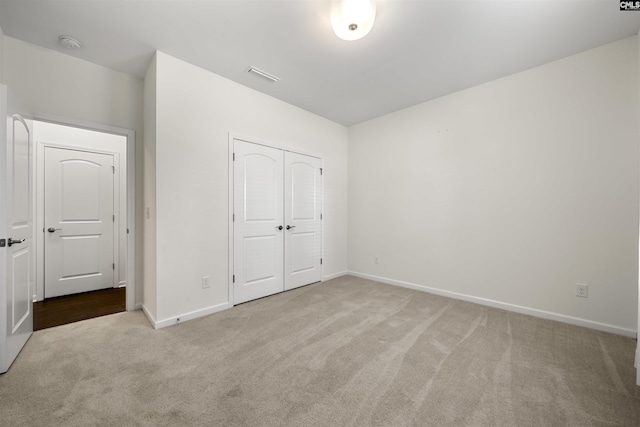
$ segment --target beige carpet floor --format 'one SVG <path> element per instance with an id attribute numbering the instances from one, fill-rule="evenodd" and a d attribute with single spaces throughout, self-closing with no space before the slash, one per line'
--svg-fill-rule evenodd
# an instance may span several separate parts
<path id="1" fill-rule="evenodd" d="M 252 302 L 210 316 L 155 331 L 141 312 L 122 313 L 36 332 L 7 374 L 0 376 L 0 426 L 498 426 L 640 426 L 640 387 L 636 387 L 633 360 L 636 340 L 346 276 Z"/>

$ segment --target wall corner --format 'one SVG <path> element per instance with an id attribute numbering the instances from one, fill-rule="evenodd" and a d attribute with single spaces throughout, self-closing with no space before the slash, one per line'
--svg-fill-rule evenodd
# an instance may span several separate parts
<path id="1" fill-rule="evenodd" d="M 143 107 L 144 127 L 143 150 L 143 224 L 143 305 L 145 313 L 150 319 L 157 319 L 157 278 L 156 243 L 156 127 L 157 64 L 156 55 L 154 55 L 145 75 L 144 82 Z"/>
<path id="2" fill-rule="evenodd" d="M 635 358 L 636 376 L 636 384 L 640 386 L 640 340 L 637 340 L 637 345 Z M 638 295 L 637 330 L 637 334 L 640 332 L 640 272 L 639 270 L 638 283 Z M 637 72 L 637 77 L 640 82 L 640 32 L 638 32 L 636 46 L 637 44 L 637 59 L 638 63 Z M 638 130 L 637 135 L 638 139 L 638 143 L 640 146 L 640 117 L 638 117 L 636 123 Z M 639 222 L 639 240 L 638 245 L 640 249 L 640 222 Z M 640 89 L 638 95 L 638 102 L 640 105 Z M 639 254 L 638 265 L 640 265 L 640 251 L 639 249 Z M 639 169 L 640 167 L 640 157 L 638 160 Z M 636 334 L 636 339 L 638 337 Z"/>

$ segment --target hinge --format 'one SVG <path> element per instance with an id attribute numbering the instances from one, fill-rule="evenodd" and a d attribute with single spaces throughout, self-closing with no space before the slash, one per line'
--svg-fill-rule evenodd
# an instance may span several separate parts
<path id="1" fill-rule="evenodd" d="M 5 247 L 6 245 L 6 239 L 0 239 L 0 247 Z"/>
<path id="2" fill-rule="evenodd" d="M 323 218 L 323 214 L 321 212 L 320 216 L 320 220 L 324 219 Z"/>
<path id="3" fill-rule="evenodd" d="M 112 264 L 112 269 L 115 270 L 115 263 Z"/>
<path id="4" fill-rule="evenodd" d="M 117 173 L 116 172 L 116 170 L 115 166 L 112 166 L 113 174 Z"/>
<path id="5" fill-rule="evenodd" d="M 113 222 L 115 222 L 115 215 L 113 215 L 112 218 Z"/>
<path id="6" fill-rule="evenodd" d="M 233 153 L 233 161 L 235 161 L 235 153 Z"/>
<path id="7" fill-rule="evenodd" d="M 233 283 L 235 283 L 235 275 L 233 275 L 232 280 Z"/>
<path id="8" fill-rule="evenodd" d="M 320 174 L 323 175 L 323 168 L 320 168 Z"/>
<path id="9" fill-rule="evenodd" d="M 130 232 L 129 228 L 127 228 L 127 234 L 131 233 Z"/>
<path id="10" fill-rule="evenodd" d="M 233 216 L 232 221 L 233 222 L 235 222 L 235 213 L 231 216 Z"/>
<path id="11" fill-rule="evenodd" d="M 323 264 L 323 260 L 321 257 L 320 262 L 321 266 Z"/>

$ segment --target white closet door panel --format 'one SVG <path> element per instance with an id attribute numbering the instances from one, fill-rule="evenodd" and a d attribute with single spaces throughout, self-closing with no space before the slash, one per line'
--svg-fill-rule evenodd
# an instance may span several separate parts
<path id="1" fill-rule="evenodd" d="M 250 284 L 256 282 L 277 278 L 281 269 L 279 256 L 281 241 L 281 236 L 268 235 L 270 236 L 257 236 L 245 237 L 244 242 L 245 266 L 244 270 L 245 276 L 245 284 Z"/>
<path id="2" fill-rule="evenodd" d="M 321 160 L 317 158 L 290 152 L 285 152 L 285 196 L 284 200 L 285 210 L 285 291 L 301 286 L 320 281 L 322 277 L 321 267 L 322 249 L 322 223 L 321 218 L 322 198 L 322 189 Z"/>
<path id="3" fill-rule="evenodd" d="M 233 303 L 237 304 L 283 291 L 283 232 L 281 228 L 283 224 L 283 151 L 239 140 L 234 140 L 235 159 L 234 164 L 234 210 L 235 214 L 234 227 L 234 294 Z"/>

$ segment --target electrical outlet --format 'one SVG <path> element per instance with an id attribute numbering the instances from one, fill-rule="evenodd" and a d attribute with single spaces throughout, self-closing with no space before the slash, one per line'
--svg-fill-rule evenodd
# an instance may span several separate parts
<path id="1" fill-rule="evenodd" d="M 576 284 L 576 295 L 577 297 L 588 298 L 588 285 L 582 284 Z"/>
<path id="2" fill-rule="evenodd" d="M 374 264 L 379 264 L 379 260 L 378 256 L 374 256 L 373 259 Z"/>
<path id="3" fill-rule="evenodd" d="M 203 276 L 202 279 L 202 288 L 205 289 L 210 287 L 210 276 Z"/>

